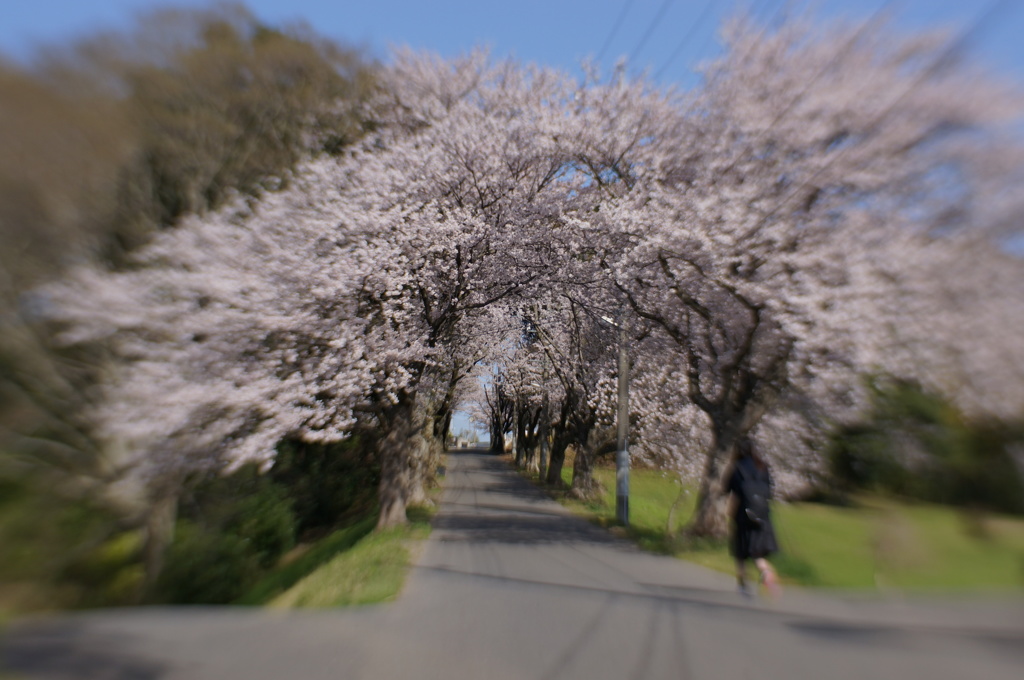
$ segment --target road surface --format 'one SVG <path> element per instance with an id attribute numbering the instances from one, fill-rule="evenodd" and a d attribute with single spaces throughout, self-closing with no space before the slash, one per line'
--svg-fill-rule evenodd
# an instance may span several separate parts
<path id="1" fill-rule="evenodd" d="M 21 678 L 101 678 L 105 680 L 264 680 L 326 678 L 448 680 L 707 678 L 782 678 L 1019 679 L 1024 676 L 1024 601 L 1020 597 L 902 600 L 830 595 L 792 588 L 777 602 L 741 599 L 731 578 L 672 558 L 649 555 L 576 518 L 512 472 L 502 461 L 481 451 L 451 453 L 446 485 L 432 536 L 423 546 L 400 599 L 391 604 L 347 610 L 281 612 L 222 607 L 152 608 L 104 611 L 18 623 L 2 643 L 7 671 Z"/>

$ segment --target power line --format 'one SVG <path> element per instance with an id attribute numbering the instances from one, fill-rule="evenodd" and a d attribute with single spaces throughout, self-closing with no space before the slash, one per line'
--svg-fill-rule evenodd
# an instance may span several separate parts
<path id="1" fill-rule="evenodd" d="M 690 28 L 666 61 L 662 66 L 655 74 L 656 81 L 672 63 L 687 44 L 696 33 L 696 29 L 705 22 L 716 0 L 708 0 L 697 19 L 691 24 Z"/>
<path id="2" fill-rule="evenodd" d="M 600 62 L 622 24 L 632 4 L 633 0 L 626 0 L 621 10 L 617 19 L 605 41 L 598 54 L 597 61 Z"/>
<path id="3" fill-rule="evenodd" d="M 672 0 L 664 0 L 658 11 L 639 42 L 629 56 L 629 61 L 632 62 L 645 45 L 647 41 L 651 36 L 667 10 L 672 3 Z"/>
<path id="4" fill-rule="evenodd" d="M 781 11 L 787 6 L 787 2 L 784 0 L 770 13 L 771 21 L 765 20 L 757 19 L 757 15 L 759 11 L 770 6 L 771 0 L 753 0 L 748 11 L 749 16 L 755 19 L 761 26 L 758 36 L 758 40 L 768 31 L 770 24 L 778 19 Z M 711 31 L 705 38 L 700 47 L 697 53 L 702 54 L 707 48 L 709 43 L 714 36 L 714 31 Z M 764 7 L 760 7 L 763 3 Z"/>
<path id="5" fill-rule="evenodd" d="M 751 49 L 742 56 L 741 62 L 749 56 L 757 49 L 757 44 L 768 31 L 769 26 L 778 19 L 779 13 L 786 7 L 787 3 L 783 0 L 771 13 L 771 21 L 758 19 L 761 29 L 758 33 L 758 37 L 751 45 Z M 764 1 L 765 7 L 769 6 L 770 0 L 754 0 L 751 6 L 750 15 L 754 18 L 757 14 L 755 8 Z M 708 45 L 709 36 L 701 46 L 699 51 L 702 52 Z M 719 74 L 715 74 L 716 79 Z"/>
<path id="6" fill-rule="evenodd" d="M 758 133 L 753 141 L 749 146 L 754 149 L 760 141 L 769 135 L 784 118 L 799 104 L 821 77 L 835 66 L 845 53 L 847 49 L 852 49 L 860 39 L 863 34 L 874 26 L 878 22 L 883 20 L 893 0 L 886 0 L 881 7 L 858 28 L 848 42 L 846 48 L 838 53 L 830 60 L 810 79 L 805 83 L 802 89 L 776 116 L 769 125 Z M 740 162 L 741 158 L 737 157 L 721 174 L 726 175 Z"/>
<path id="7" fill-rule="evenodd" d="M 956 53 L 965 47 L 974 34 L 978 33 L 983 27 L 1005 7 L 1007 0 L 994 0 L 944 51 L 896 98 L 878 114 L 866 129 L 870 130 L 875 129 L 915 90 L 935 73 L 941 70 Z M 806 188 L 846 154 L 850 147 L 843 147 L 823 165 L 786 195 L 750 229 L 740 239 L 745 240 L 753 235 L 790 200 Z"/>

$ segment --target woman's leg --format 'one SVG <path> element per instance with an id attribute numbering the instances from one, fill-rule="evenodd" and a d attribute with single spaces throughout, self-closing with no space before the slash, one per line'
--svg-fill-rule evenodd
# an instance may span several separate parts
<path id="1" fill-rule="evenodd" d="M 760 579 L 771 597 L 777 597 L 781 591 L 776 573 L 765 557 L 755 559 L 755 565 L 760 574 Z"/>
<path id="2" fill-rule="evenodd" d="M 738 587 L 741 594 L 748 597 L 752 596 L 752 592 L 747 581 L 746 574 L 746 560 L 737 558 L 736 561 L 736 570 Z"/>

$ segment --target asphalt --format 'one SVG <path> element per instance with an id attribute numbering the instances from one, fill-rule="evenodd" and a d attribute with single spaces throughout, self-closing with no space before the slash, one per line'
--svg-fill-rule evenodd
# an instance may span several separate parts
<path id="1" fill-rule="evenodd" d="M 1024 602 L 1019 593 L 919 598 L 836 594 L 789 588 L 779 600 L 745 599 L 736 592 L 732 578 L 676 559 L 647 554 L 574 516 L 510 470 L 499 458 L 475 450 L 451 453 L 446 484 L 432 534 L 422 547 L 402 594 L 396 603 L 348 610 L 278 611 L 218 607 L 146 608 L 101 611 L 15 622 L 0 643 L 7 672 L 21 678 L 97 678 L 115 680 L 334 678 L 499 679 L 782 678 L 986 678 L 1024 678 Z"/>

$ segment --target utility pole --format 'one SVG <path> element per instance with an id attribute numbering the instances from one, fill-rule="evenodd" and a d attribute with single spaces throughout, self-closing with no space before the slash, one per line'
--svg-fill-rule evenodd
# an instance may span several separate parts
<path id="1" fill-rule="evenodd" d="M 543 347 L 541 353 L 542 369 L 541 382 L 539 386 L 543 393 L 541 416 L 538 434 L 540 438 L 539 463 L 539 478 L 543 484 L 547 476 L 547 466 L 549 425 L 549 397 L 547 387 L 547 354 Z M 537 337 L 542 343 L 541 334 L 541 321 L 540 317 L 541 307 L 538 303 L 533 304 L 533 321 Z"/>
<path id="2" fill-rule="evenodd" d="M 547 361 L 546 354 L 542 356 L 543 367 L 542 374 L 542 388 L 543 392 L 541 418 L 539 429 L 540 440 L 539 461 L 539 477 L 542 483 L 546 480 L 547 472 L 548 439 L 549 405 L 549 397 L 546 386 L 547 372 Z"/>
<path id="3" fill-rule="evenodd" d="M 618 326 L 619 334 L 618 385 L 617 440 L 616 467 L 616 515 L 618 522 L 624 526 L 629 526 L 629 472 L 628 435 L 629 407 L 628 384 L 630 365 L 628 350 L 628 340 L 624 320 L 620 314 Z"/>
<path id="4" fill-rule="evenodd" d="M 512 435 L 513 444 L 512 445 L 512 453 L 514 462 L 518 465 L 519 459 L 519 396 L 516 392 L 513 401 L 513 412 Z"/>

